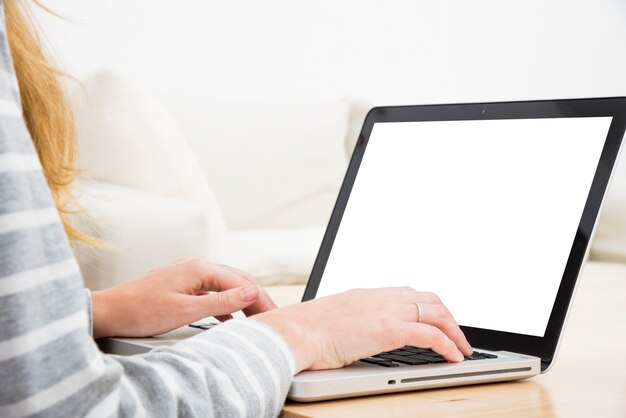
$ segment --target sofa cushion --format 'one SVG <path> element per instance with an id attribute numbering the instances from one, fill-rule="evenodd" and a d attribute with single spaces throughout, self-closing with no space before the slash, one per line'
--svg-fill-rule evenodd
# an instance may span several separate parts
<path id="1" fill-rule="evenodd" d="M 79 162 L 84 171 L 83 177 L 120 184 L 148 192 L 169 195 L 178 195 L 180 183 L 178 179 L 181 167 L 172 152 L 178 153 L 174 144 L 181 142 L 182 135 L 175 122 L 164 107 L 159 104 L 150 93 L 137 82 L 114 73 L 102 72 L 85 79 L 82 87 L 75 90 L 73 95 L 80 149 Z"/>
<path id="2" fill-rule="evenodd" d="M 226 264 L 232 265 L 249 272 L 263 285 L 288 284 L 306 283 L 322 240 L 325 229 L 323 226 L 314 228 L 280 229 L 253 229 L 229 231 L 222 245 L 221 252 L 216 261 Z"/>
<path id="3" fill-rule="evenodd" d="M 162 96 L 181 127 L 216 192 L 228 226 L 232 228 L 253 227 L 260 228 L 279 227 L 286 228 L 325 224 L 344 175 L 347 164 L 344 144 L 348 121 L 348 105 L 341 101 L 300 102 L 292 100 L 279 101 L 271 98 L 262 102 L 222 100 L 215 98 L 191 97 L 186 98 L 163 94 Z M 288 217 L 271 216 L 286 207 L 308 199 L 314 199 L 331 190 L 313 209 L 303 205 L 290 210 Z"/>
<path id="4" fill-rule="evenodd" d="M 101 71 L 83 80 L 83 84 L 74 88 L 71 94 L 76 120 L 79 145 L 79 165 L 82 170 L 81 178 L 119 185 L 140 191 L 183 200 L 198 206 L 207 214 L 207 233 L 211 241 L 218 241 L 225 228 L 221 212 L 212 189 L 176 122 L 165 106 L 161 104 L 155 95 L 138 81 L 113 71 Z M 217 244 L 209 242 L 209 247 Z"/>

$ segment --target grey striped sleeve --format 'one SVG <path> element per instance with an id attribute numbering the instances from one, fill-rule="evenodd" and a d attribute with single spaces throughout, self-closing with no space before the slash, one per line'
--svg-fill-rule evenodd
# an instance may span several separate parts
<path id="1" fill-rule="evenodd" d="M 23 119 L 2 14 L 0 31 L 0 417 L 96 417 L 195 416 L 258 417 L 279 415 L 295 368 L 293 356 L 284 340 L 270 328 L 253 320 L 234 320 L 169 348 L 160 348 L 143 355 L 124 357 L 105 355 L 99 351 L 90 335 L 92 324 L 90 294 L 83 289 L 80 273 L 62 226 Z"/>
<path id="2" fill-rule="evenodd" d="M 84 289 L 85 293 L 85 299 L 87 311 L 88 321 L 88 326 L 87 328 L 90 335 L 93 335 L 93 310 L 92 297 L 91 293 L 89 289 Z"/>

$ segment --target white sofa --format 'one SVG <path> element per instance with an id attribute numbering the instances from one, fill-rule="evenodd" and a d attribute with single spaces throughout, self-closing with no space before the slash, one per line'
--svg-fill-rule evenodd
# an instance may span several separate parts
<path id="1" fill-rule="evenodd" d="M 80 148 L 79 165 L 82 169 L 78 190 L 78 202 L 89 216 L 86 225 L 94 235 L 117 247 L 114 251 L 80 246 L 75 249 L 88 287 L 98 289 L 131 279 L 178 258 L 192 256 L 232 265 L 251 272 L 264 284 L 285 284 L 306 282 L 348 162 L 349 139 L 359 130 L 367 107 L 351 101 L 254 102 L 242 103 L 204 97 L 159 96 L 141 86 L 139 82 L 114 73 L 102 72 L 86 79 L 71 91 L 77 122 Z"/>
<path id="2" fill-rule="evenodd" d="M 74 86 L 72 93 L 79 135 L 81 176 L 79 186 L 78 202 L 90 216 L 87 225 L 96 236 L 117 247 L 115 251 L 77 246 L 76 251 L 88 287 L 98 289 L 131 279 L 178 258 L 192 256 L 232 265 L 251 272 L 264 284 L 292 284 L 305 282 L 313 263 L 346 168 L 349 156 L 369 106 L 361 100 L 346 100 L 333 102 L 264 100 L 243 102 L 209 97 L 185 97 L 152 93 L 138 82 L 115 73 L 103 72 L 86 79 L 82 86 Z M 620 166 L 607 200 L 591 256 L 597 260 L 626 262 L 626 168 Z"/>

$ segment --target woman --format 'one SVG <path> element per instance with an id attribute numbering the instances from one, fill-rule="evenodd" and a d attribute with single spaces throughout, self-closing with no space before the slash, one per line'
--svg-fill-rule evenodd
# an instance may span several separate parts
<path id="1" fill-rule="evenodd" d="M 459 361 L 472 350 L 452 316 L 435 295 L 404 288 L 357 290 L 279 309 L 248 275 L 238 270 L 197 260 L 181 260 L 127 284 L 91 294 L 82 289 L 80 273 L 70 248 L 70 241 L 94 242 L 68 223 L 75 154 L 75 135 L 71 115 L 58 80 L 59 72 L 47 64 L 21 0 L 3 0 L 0 33 L 0 381 L 0 417 L 37 415 L 46 416 L 215 416 L 274 416 L 279 413 L 293 374 L 305 369 L 337 368 L 376 353 L 406 345 L 431 347 L 450 361 Z M 231 313 L 243 309 L 248 318 L 234 320 L 168 348 L 160 348 L 143 355 L 128 357 L 107 356 L 99 352 L 89 332 L 93 324 L 93 336 L 144 336 L 164 332 L 209 315 L 228 318 Z"/>

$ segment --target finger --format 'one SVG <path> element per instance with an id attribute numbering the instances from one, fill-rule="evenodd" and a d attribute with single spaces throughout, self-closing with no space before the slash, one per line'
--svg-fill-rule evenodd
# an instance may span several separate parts
<path id="1" fill-rule="evenodd" d="M 275 302 L 274 302 L 264 288 L 259 286 L 259 295 L 258 302 L 243 310 L 247 317 L 249 316 L 271 310 L 278 308 Z"/>
<path id="2" fill-rule="evenodd" d="M 249 273 L 245 271 L 239 269 L 230 265 L 218 264 L 220 266 L 230 270 L 240 275 L 243 279 L 247 280 L 252 283 L 258 285 L 258 281 Z M 276 309 L 278 307 L 263 287 L 260 287 L 261 291 L 260 302 L 266 305 L 264 310 Z M 248 316 L 253 314 L 263 312 L 252 311 L 252 310 L 248 313 Z"/>
<path id="3" fill-rule="evenodd" d="M 215 265 L 215 270 L 213 280 L 214 289 L 210 290 L 224 290 L 236 286 L 243 286 L 252 283 L 257 284 L 255 280 L 248 274 L 228 266 L 219 265 Z M 261 290 L 258 286 L 260 293 L 257 301 L 245 310 L 246 315 L 252 315 L 276 308 L 276 305 L 266 292 L 265 290 Z"/>
<path id="4" fill-rule="evenodd" d="M 194 310 L 198 315 L 203 315 L 200 317 L 213 316 L 225 316 L 244 309 L 248 307 L 257 301 L 259 296 L 259 288 L 255 285 L 249 285 L 247 286 L 234 288 L 201 296 L 193 296 Z"/>
<path id="5" fill-rule="evenodd" d="M 414 302 L 409 304 L 404 304 L 392 305 L 387 307 L 395 317 L 405 322 L 417 322 L 419 317 L 419 322 L 431 325 L 437 327 L 453 341 L 464 355 L 470 356 L 473 350 L 462 331 L 450 313 L 445 306 L 438 304 L 419 303 L 421 311 L 418 316 L 417 306 Z"/>
<path id="6" fill-rule="evenodd" d="M 259 286 L 257 281 L 252 275 L 246 272 L 230 266 L 219 265 L 218 266 L 230 271 L 249 283 L 257 284 L 260 293 L 257 302 L 244 310 L 245 316 L 250 316 L 255 314 L 260 313 L 277 308 L 277 306 L 266 291 L 266 290 Z"/>
<path id="7" fill-rule="evenodd" d="M 405 345 L 411 345 L 425 348 L 429 348 L 443 356 L 447 360 L 451 362 L 459 362 L 463 361 L 464 357 L 452 340 L 438 328 L 428 324 L 420 323 L 416 323 L 404 322 L 404 331 L 407 339 Z"/>
<path id="8" fill-rule="evenodd" d="M 471 346 L 460 328 L 449 311 L 444 305 L 440 304 L 420 303 L 420 308 L 419 319 L 421 323 L 429 324 L 438 328 L 446 334 L 456 345 L 463 354 L 467 356 L 471 355 L 473 351 Z M 417 306 L 413 303 L 413 307 L 415 314 L 414 321 L 417 321 L 418 317 Z"/>
<path id="9" fill-rule="evenodd" d="M 183 260 L 180 268 L 186 268 L 188 274 L 194 275 L 198 277 L 202 280 L 202 291 L 223 291 L 239 287 L 250 285 L 250 280 L 244 277 L 240 274 L 227 267 L 215 264 L 211 264 L 201 260 Z M 252 315 L 276 308 L 276 305 L 265 291 L 260 291 L 259 296 L 255 302 L 246 309 L 245 314 Z"/>

